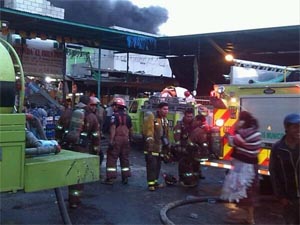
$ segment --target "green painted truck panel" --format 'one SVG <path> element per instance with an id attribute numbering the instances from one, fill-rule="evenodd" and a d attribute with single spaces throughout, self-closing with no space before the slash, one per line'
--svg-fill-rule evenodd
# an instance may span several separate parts
<path id="1" fill-rule="evenodd" d="M 66 186 L 74 184 L 91 182 L 99 180 L 99 172 L 100 168 L 99 163 L 99 157 L 94 155 L 83 153 L 74 152 L 66 150 L 62 150 L 59 154 L 55 154 L 51 155 L 34 157 L 25 159 L 25 171 L 24 175 L 25 179 L 25 192 L 29 192 L 53 188 Z"/>
<path id="2" fill-rule="evenodd" d="M 25 147 L 25 114 L 0 114 L 0 191 L 12 191 L 14 192 L 18 190 L 23 189 L 24 183 L 24 169 Z"/>

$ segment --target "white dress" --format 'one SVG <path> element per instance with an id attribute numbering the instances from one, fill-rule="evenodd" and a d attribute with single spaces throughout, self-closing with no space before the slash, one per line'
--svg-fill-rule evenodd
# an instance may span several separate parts
<path id="1" fill-rule="evenodd" d="M 247 198 L 247 188 L 251 186 L 254 181 L 256 175 L 255 172 L 254 165 L 252 164 L 248 164 L 240 161 L 236 159 L 232 159 L 232 168 L 226 176 L 225 179 L 220 198 L 224 200 L 228 200 L 230 202 L 236 202 L 238 203 L 240 199 Z"/>

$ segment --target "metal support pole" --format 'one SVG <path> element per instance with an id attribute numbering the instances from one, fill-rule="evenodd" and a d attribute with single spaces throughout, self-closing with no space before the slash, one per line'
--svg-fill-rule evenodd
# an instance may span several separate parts
<path id="1" fill-rule="evenodd" d="M 66 84 L 67 86 L 66 81 L 66 56 L 67 58 L 66 53 L 67 55 L 66 48 L 64 40 L 62 43 L 63 57 L 62 67 L 63 81 L 63 88 L 62 92 L 63 96 L 62 100 L 64 104 L 66 101 Z"/>
<path id="2" fill-rule="evenodd" d="M 97 94 L 98 98 L 102 103 L 101 98 L 101 48 L 99 48 L 99 52 L 98 63 L 98 71 L 97 86 Z"/>
<path id="3" fill-rule="evenodd" d="M 127 52 L 127 61 L 126 74 L 126 78 L 125 82 L 127 83 L 128 82 L 129 70 L 129 52 Z M 128 96 L 129 89 L 128 91 L 128 87 L 126 87 L 126 93 Z"/>

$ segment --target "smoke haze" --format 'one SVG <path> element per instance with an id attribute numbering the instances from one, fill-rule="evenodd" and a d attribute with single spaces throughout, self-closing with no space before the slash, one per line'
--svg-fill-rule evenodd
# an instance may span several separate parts
<path id="1" fill-rule="evenodd" d="M 65 19 L 71 21 L 86 24 L 105 27 L 116 26 L 122 27 L 154 34 L 158 34 L 159 30 L 159 26 L 164 23 L 168 20 L 168 11 L 164 8 L 157 6 L 155 6 L 140 8 L 128 0 L 49 0 L 53 5 L 65 9 Z"/>

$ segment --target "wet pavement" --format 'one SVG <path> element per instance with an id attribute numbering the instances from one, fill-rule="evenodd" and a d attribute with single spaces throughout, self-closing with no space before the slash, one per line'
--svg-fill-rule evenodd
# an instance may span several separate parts
<path id="1" fill-rule="evenodd" d="M 173 224 L 225 224 L 222 219 L 231 206 L 231 204 L 217 203 L 213 202 L 213 197 L 219 196 L 225 174 L 225 170 L 211 167 L 203 167 L 203 172 L 206 178 L 199 181 L 198 187 L 190 188 L 184 188 L 178 184 L 173 186 L 167 186 L 154 192 L 147 191 L 145 163 L 142 151 L 135 147 L 132 151 L 131 158 L 131 163 L 132 175 L 127 185 L 123 185 L 121 181 L 120 172 L 118 178 L 113 185 L 102 184 L 101 181 L 85 184 L 84 194 L 82 198 L 82 204 L 80 208 L 76 209 L 68 209 L 70 218 L 73 224 L 103 224 L 107 225 L 124 224 L 136 225 L 139 224 L 163 224 L 160 213 L 169 206 L 179 201 L 185 202 L 186 199 L 193 199 L 196 197 L 202 197 L 205 201 L 208 197 L 208 201 L 182 205 L 171 209 L 167 213 L 167 217 Z M 1 215 L 0 220 L 1 224 L 64 224 L 60 214 L 54 190 L 43 191 L 28 193 L 19 192 L 15 193 L 1 193 Z M 255 213 L 256 224 L 283 224 L 283 220 L 279 213 L 280 209 L 277 203 L 271 195 L 259 195 Z M 162 164 L 162 173 L 165 172 L 177 175 L 177 163 L 170 164 Z M 62 187 L 62 191 L 67 205 L 67 187 Z M 101 174 L 105 172 L 105 165 L 102 165 Z M 102 175 L 102 179 L 106 178 Z"/>

